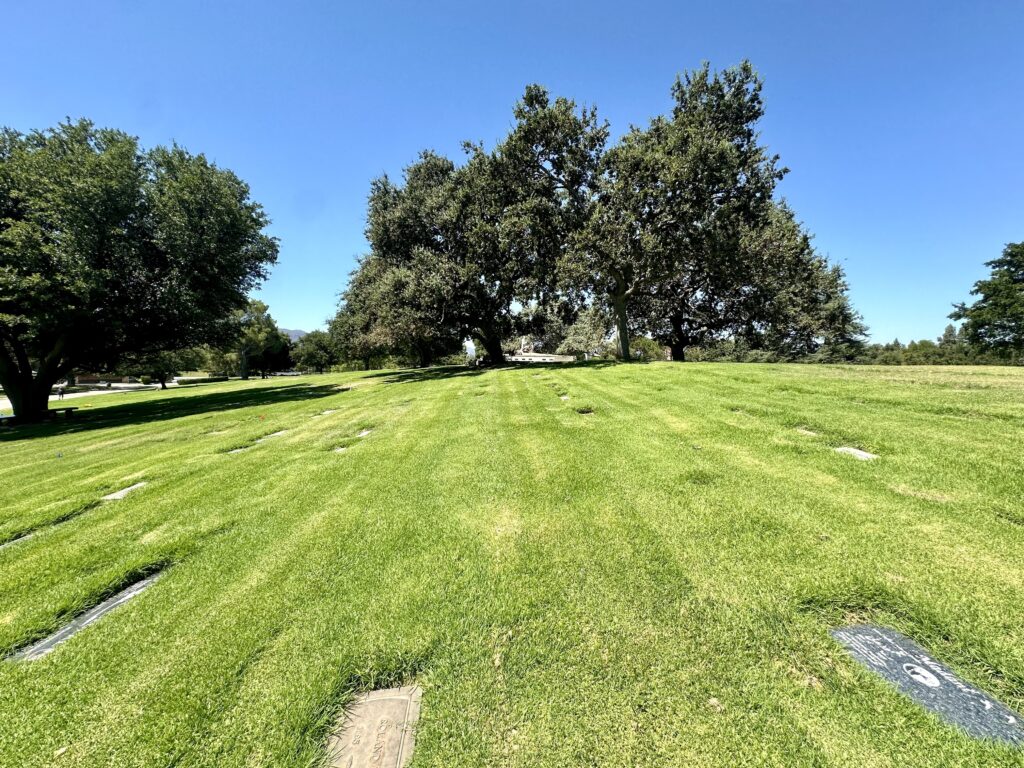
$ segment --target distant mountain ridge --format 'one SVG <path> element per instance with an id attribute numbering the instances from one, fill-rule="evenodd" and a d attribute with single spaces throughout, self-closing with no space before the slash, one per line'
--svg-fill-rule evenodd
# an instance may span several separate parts
<path id="1" fill-rule="evenodd" d="M 301 330 L 297 330 L 281 328 L 279 330 L 289 338 L 291 342 L 296 342 L 300 339 L 308 334 L 308 332 Z"/>

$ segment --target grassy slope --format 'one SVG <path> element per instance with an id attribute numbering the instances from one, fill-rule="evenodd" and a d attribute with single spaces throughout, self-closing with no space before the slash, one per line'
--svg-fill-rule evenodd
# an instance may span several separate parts
<path id="1" fill-rule="evenodd" d="M 861 619 L 885 623 L 911 635 L 966 677 L 1024 711 L 1024 504 L 1024 371 L 1004 369 L 891 369 L 657 364 L 471 372 L 426 377 L 416 374 L 323 376 L 97 398 L 76 423 L 0 435 L 0 542 L 37 527 L 36 536 L 0 549 L 0 651 L 21 647 L 154 566 L 172 565 L 150 590 L 34 664 L 0 662 L 0 765 L 50 765 L 86 766 L 308 766 L 320 760 L 325 729 L 354 691 L 417 680 L 426 688 L 415 766 L 821 765 L 904 766 L 1024 764 L 1019 754 L 971 740 L 944 726 L 854 665 L 827 635 L 828 627 Z M 101 495 L 143 479 L 149 484 L 122 501 L 91 506 Z M 829 448 L 852 444 L 882 456 L 862 463 Z M 225 452 L 283 428 L 290 431 L 234 456 Z"/>

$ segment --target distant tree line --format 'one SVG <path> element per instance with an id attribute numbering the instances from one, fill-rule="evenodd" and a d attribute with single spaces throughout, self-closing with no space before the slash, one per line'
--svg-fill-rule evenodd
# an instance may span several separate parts
<path id="1" fill-rule="evenodd" d="M 498 364 L 525 342 L 528 349 L 590 357 L 704 359 L 903 363 L 1018 363 L 1024 360 L 1024 243 L 1010 243 L 973 288 L 974 303 L 954 306 L 952 326 L 936 341 L 867 345 L 865 325 L 850 305 L 844 272 L 814 250 L 809 233 L 775 191 L 786 170 L 761 142 L 756 128 L 763 114 L 762 81 L 748 62 L 717 73 L 706 65 L 676 80 L 671 109 L 609 145 L 609 127 L 591 110 L 531 85 L 514 108 L 511 131 L 492 148 L 467 142 L 463 163 L 424 151 L 397 182 L 383 176 L 370 185 L 366 233 L 370 247 L 354 271 L 328 328 L 291 343 L 261 302 L 249 299 L 278 257 L 278 242 L 264 231 L 270 221 L 237 175 L 176 145 L 143 150 L 135 137 L 81 120 L 26 134 L 0 129 L 0 385 L 21 421 L 42 419 L 54 384 L 77 371 L 133 373 L 161 382 L 189 367 L 248 378 L 293 366 L 320 372 L 335 366 L 426 365 L 463 360 L 462 343 L 471 338 L 479 354 Z"/>
<path id="2" fill-rule="evenodd" d="M 1008 243 L 999 258 L 986 262 L 991 271 L 990 276 L 977 282 L 970 294 L 977 297 L 973 304 L 956 304 L 949 318 L 962 321 L 959 328 L 950 323 L 936 340 L 925 339 L 903 343 L 898 340 L 882 344 L 862 344 L 847 360 L 854 363 L 892 365 L 1024 365 L 1024 243 Z M 704 360 L 765 361 L 771 362 L 786 359 L 772 350 L 751 348 L 740 338 L 721 341 L 696 351 L 694 358 Z M 798 358 L 804 362 L 830 362 L 819 352 Z"/>
<path id="3" fill-rule="evenodd" d="M 956 305 L 950 317 L 963 321 L 959 327 L 949 323 L 939 338 L 869 344 L 862 342 L 819 344 L 811 351 L 786 344 L 751 343 L 751 336 L 738 333 L 687 346 L 687 358 L 693 361 L 847 363 L 883 365 L 1000 365 L 1024 363 L 1024 309 L 1024 246 L 1009 243 L 1001 257 L 986 264 L 993 269 L 992 277 L 978 282 L 971 294 L 979 297 L 973 306 Z M 277 326 L 264 303 L 254 300 L 231 316 L 235 329 L 232 343 L 219 349 L 210 346 L 154 353 L 143 357 L 127 355 L 117 372 L 146 377 L 162 384 L 181 371 L 202 370 L 216 375 L 248 377 L 252 373 L 261 375 L 292 368 L 321 374 L 342 365 L 362 367 L 400 367 L 433 363 L 461 364 L 467 360 L 457 337 L 425 356 L 423 348 L 405 344 L 401 335 L 360 350 L 358 357 L 341 347 L 346 338 L 336 318 L 329 331 L 312 331 L 293 343 Z M 525 339 L 527 347 L 585 359 L 621 359 L 622 350 L 615 333 L 615 319 L 605 303 L 593 302 L 576 311 L 565 300 L 550 308 L 533 305 L 519 309 L 515 329 L 523 334 L 501 341 L 503 355 L 517 353 Z M 645 361 L 671 359 L 675 350 L 652 337 L 632 335 L 629 342 L 631 356 Z M 384 312 L 396 309 L 386 293 L 371 305 Z M 389 323 L 376 323 L 372 329 L 381 334 Z M 412 334 L 415 326 L 410 322 L 405 331 Z M 352 316 L 340 311 L 341 319 Z"/>
<path id="4" fill-rule="evenodd" d="M 943 334 L 934 340 L 928 339 L 914 340 L 904 343 L 897 339 L 887 343 L 863 344 L 855 355 L 849 358 L 845 362 L 876 365 L 1007 365 L 1020 364 L 1024 359 L 1019 353 L 996 351 L 970 342 L 963 328 L 959 329 L 948 324 Z M 764 362 L 836 362 L 813 354 L 795 359 L 786 360 L 769 351 L 750 349 L 741 342 L 725 341 L 712 346 L 695 350 L 689 359 L 705 361 Z"/>
<path id="5" fill-rule="evenodd" d="M 266 303 L 251 299 L 244 308 L 234 311 L 230 319 L 234 330 L 229 343 L 158 352 L 147 355 L 126 355 L 116 369 L 117 373 L 160 383 L 164 387 L 172 377 L 188 371 L 202 371 L 214 376 L 249 378 L 254 375 L 265 378 L 272 373 L 296 369 L 307 372 L 323 373 L 338 365 L 340 358 L 329 335 L 325 331 L 317 330 L 303 335 L 295 341 L 277 326 Z"/>
<path id="6" fill-rule="evenodd" d="M 761 143 L 756 128 L 763 114 L 762 81 L 748 62 L 714 73 L 707 65 L 678 79 L 672 90 L 673 109 L 608 146 L 609 127 L 591 110 L 530 85 L 514 110 L 511 131 L 492 148 L 467 143 L 462 165 L 428 150 L 406 169 L 400 182 L 382 176 L 370 186 L 366 234 L 370 248 L 352 275 L 328 332 L 342 360 L 370 365 L 394 357 L 424 366 L 458 352 L 469 337 L 481 355 L 497 363 L 525 336 L 534 350 L 602 353 L 608 320 L 620 359 L 631 359 L 637 345 L 670 347 L 674 360 L 726 340 L 788 360 L 813 355 L 832 360 L 850 360 L 862 350 L 865 328 L 850 305 L 843 271 L 817 253 L 794 212 L 773 194 L 786 169 Z"/>
<path id="7" fill-rule="evenodd" d="M 1008 243 L 999 258 L 986 262 L 991 271 L 989 277 L 976 282 L 970 294 L 977 297 L 973 304 L 956 304 L 949 318 L 963 322 L 959 328 L 948 324 L 942 335 L 934 341 L 929 340 L 911 341 L 904 346 L 898 339 L 888 344 L 874 344 L 866 347 L 857 358 L 858 362 L 904 365 L 925 364 L 957 365 L 1008 364 L 1024 364 L 1024 243 Z"/>

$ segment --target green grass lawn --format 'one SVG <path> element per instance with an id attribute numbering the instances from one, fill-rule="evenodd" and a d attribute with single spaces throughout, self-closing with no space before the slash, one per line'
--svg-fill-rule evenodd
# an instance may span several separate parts
<path id="1" fill-rule="evenodd" d="M 152 587 L 36 662 L 0 661 L 0 766 L 311 766 L 322 760 L 327 731 L 340 710 L 360 691 L 418 681 L 425 693 L 413 766 L 1022 766 L 1021 752 L 973 740 L 942 724 L 853 662 L 828 634 L 830 627 L 871 620 L 908 634 L 967 679 L 1024 712 L 1024 370 L 1000 368 L 884 368 L 702 364 L 652 364 L 331 375 L 220 384 L 77 400 L 76 420 L 0 432 L 0 542 L 36 532 L 0 550 L 0 651 L 4 656 L 46 635 L 140 576 L 164 569 Z M 879 454 L 865 462 L 831 450 L 845 444 Z M 104 494 L 145 481 L 123 500 L 97 503 Z"/>

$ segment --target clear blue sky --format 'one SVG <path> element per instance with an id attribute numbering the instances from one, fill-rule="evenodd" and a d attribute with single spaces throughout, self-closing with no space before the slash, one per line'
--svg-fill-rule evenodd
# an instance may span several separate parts
<path id="1" fill-rule="evenodd" d="M 146 146 L 174 141 L 206 154 L 246 179 L 273 219 L 272 232 L 281 239 L 280 262 L 261 294 L 281 326 L 308 330 L 322 325 L 365 243 L 362 233 L 368 182 L 380 173 L 396 174 L 425 147 L 459 158 L 462 139 L 496 141 L 510 126 L 512 104 L 531 81 L 596 107 L 617 134 L 670 107 L 669 88 L 676 74 L 705 60 L 720 68 L 749 57 L 766 79 L 763 138 L 792 171 L 779 188 L 815 236 L 817 247 L 847 270 L 853 298 L 877 341 L 938 336 L 953 302 L 962 300 L 1006 242 L 1024 240 L 1024 2 L 635 2 L 349 2 L 197 2 L 141 0 L 79 2 L 7 3 L 0 57 L 0 123 L 22 130 L 51 126 L 64 117 L 83 117 L 139 135 Z"/>

